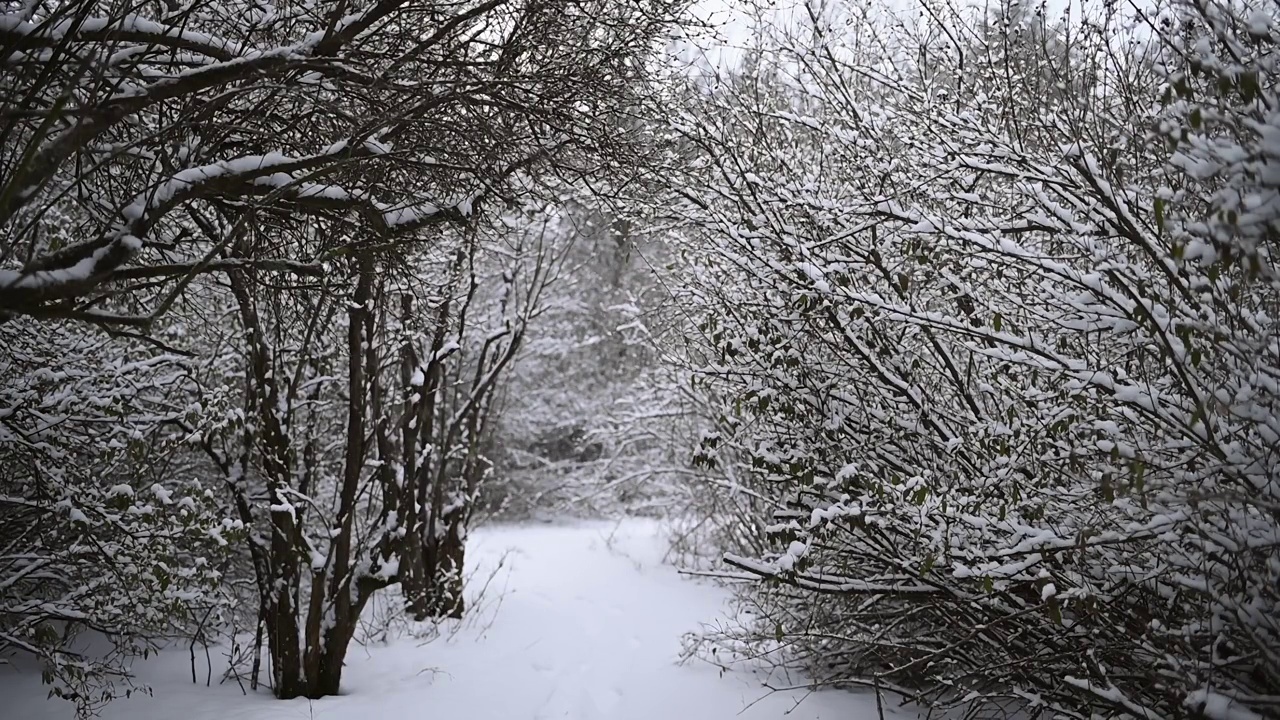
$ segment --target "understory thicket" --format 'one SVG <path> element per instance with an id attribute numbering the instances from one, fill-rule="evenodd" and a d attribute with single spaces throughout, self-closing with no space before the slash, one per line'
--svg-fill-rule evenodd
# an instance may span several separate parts
<path id="1" fill-rule="evenodd" d="M 1059 22 L 1039 8 L 1009 3 L 993 14 L 928 4 L 908 23 L 852 3 L 805 2 L 796 13 L 761 31 L 738 68 L 690 88 L 687 109 L 671 120 L 673 181 L 666 202 L 686 260 L 681 298 L 699 342 L 684 356 L 697 384 L 718 407 L 718 426 L 703 437 L 696 463 L 736 482 L 718 495 L 751 499 L 720 520 L 734 573 L 761 579 L 740 596 L 749 621 L 702 638 L 707 657 L 768 656 L 825 684 L 875 687 L 972 716 L 1003 712 L 1062 717 L 1280 717 L 1280 275 L 1273 261 L 1280 223 L 1280 102 L 1275 5 L 1189 1 L 1137 13 L 1110 8 Z"/>

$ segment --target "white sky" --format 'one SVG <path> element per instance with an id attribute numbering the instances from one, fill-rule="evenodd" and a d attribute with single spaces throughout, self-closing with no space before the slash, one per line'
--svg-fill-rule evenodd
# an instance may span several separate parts
<path id="1" fill-rule="evenodd" d="M 703 35 L 678 44 L 677 57 L 684 62 L 702 62 L 714 67 L 725 67 L 735 64 L 744 46 L 751 41 L 752 31 L 758 17 L 771 24 L 781 27 L 797 19 L 807 17 L 804 0 L 696 0 L 691 14 L 711 26 Z M 873 7 L 904 19 L 923 14 L 920 0 L 811 0 L 820 6 L 824 4 L 831 8 L 852 7 L 868 13 Z M 1101 5 L 1100 0 L 1045 0 L 1049 17 L 1059 18 L 1066 14 L 1077 20 L 1082 14 L 1082 8 L 1093 9 Z M 959 5 L 977 8 L 985 4 L 995 5 L 1001 0 L 958 0 Z"/>

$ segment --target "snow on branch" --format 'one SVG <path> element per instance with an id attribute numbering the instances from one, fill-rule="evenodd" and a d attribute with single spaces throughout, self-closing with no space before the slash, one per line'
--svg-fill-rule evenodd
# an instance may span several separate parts
<path id="1" fill-rule="evenodd" d="M 943 592 L 940 588 L 919 583 L 891 582 L 879 582 L 849 578 L 815 575 L 801 571 L 788 571 L 778 564 L 765 563 L 732 553 L 726 553 L 723 558 L 726 564 L 741 569 L 761 578 L 767 578 L 815 592 L 835 594 L 902 595 L 936 594 Z"/>
<path id="2" fill-rule="evenodd" d="M 0 43 L 7 47 L 32 48 L 51 48 L 65 42 L 100 42 L 105 41 L 142 44 L 148 47 L 165 47 L 199 53 L 218 60 L 227 60 L 252 54 L 249 49 L 233 40 L 176 26 L 168 25 L 134 14 L 128 14 L 118 18 L 99 17 L 62 19 L 52 23 L 35 23 L 22 19 L 17 12 L 0 16 Z"/>
<path id="3" fill-rule="evenodd" d="M 105 236 L 35 260 L 25 270 L 0 270 L 0 304 L 15 308 L 80 295 L 89 287 L 109 279 L 177 274 L 179 265 L 125 270 L 122 266 L 142 249 L 149 230 L 172 210 L 186 202 L 213 197 L 242 198 L 265 195 L 269 201 L 295 200 L 302 209 L 356 212 L 365 220 L 368 227 L 381 236 L 405 235 L 439 223 L 469 223 L 482 193 L 473 193 L 446 207 L 428 203 L 388 204 L 373 200 L 371 192 L 303 181 L 300 177 L 343 162 L 385 155 L 386 145 L 376 142 L 349 143 L 344 141 L 330 145 L 323 153 L 295 158 L 279 153 L 245 156 L 187 168 L 137 195 L 120 212 L 114 229 Z M 269 265 L 279 270 L 314 272 L 314 267 L 303 263 L 276 262 Z M 224 262 L 201 265 L 202 271 L 232 266 Z"/>

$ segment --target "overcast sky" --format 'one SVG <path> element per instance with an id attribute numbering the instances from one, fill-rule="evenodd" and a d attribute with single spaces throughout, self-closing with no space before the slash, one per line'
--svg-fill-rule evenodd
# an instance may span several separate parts
<path id="1" fill-rule="evenodd" d="M 698 56 L 713 66 L 724 67 L 735 63 L 745 45 L 749 44 L 757 16 L 762 16 L 765 22 L 781 27 L 798 18 L 806 18 L 805 0 L 695 0 L 692 13 L 709 26 L 708 30 L 678 47 L 679 57 L 688 63 Z M 890 12 L 901 18 L 920 17 L 922 6 L 918 0 L 825 0 L 829 7 L 875 7 L 881 12 Z M 1059 18 L 1066 12 L 1074 19 L 1080 18 L 1082 7 L 1093 9 L 1099 5 L 1098 0 L 1045 0 L 1049 17 Z M 958 4 L 977 8 L 983 5 L 997 5 L 1001 0 L 957 0 Z M 824 0 L 813 0 L 821 4 Z"/>

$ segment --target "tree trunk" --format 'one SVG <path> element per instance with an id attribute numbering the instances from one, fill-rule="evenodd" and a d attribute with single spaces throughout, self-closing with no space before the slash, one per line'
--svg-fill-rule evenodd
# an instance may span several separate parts
<path id="1" fill-rule="evenodd" d="M 364 604 L 362 600 L 354 603 L 353 613 L 335 619 L 334 624 L 325 634 L 324 649 L 321 665 L 311 684 L 312 693 L 307 696 L 314 699 L 321 697 L 340 694 L 342 674 L 344 667 L 344 660 L 356 629 L 360 612 Z"/>
<path id="2" fill-rule="evenodd" d="M 465 555 L 465 542 L 463 536 L 462 514 L 458 511 L 454 511 L 438 521 L 444 526 L 438 534 L 429 539 L 424 558 L 423 574 L 427 583 L 414 598 L 415 602 L 413 608 L 415 619 L 420 620 L 431 618 L 461 618 L 465 608 L 463 566 Z"/>
<path id="3" fill-rule="evenodd" d="M 298 697 L 305 692 L 303 658 L 300 647 L 296 613 L 292 605 L 292 597 L 287 587 L 277 587 L 276 595 L 268 610 L 267 624 L 268 650 L 272 668 L 273 692 L 278 699 L 290 699 Z"/>
<path id="4" fill-rule="evenodd" d="M 289 652 L 283 647 L 273 655 L 273 676 L 277 684 L 273 692 L 278 699 L 293 699 L 301 697 L 316 699 L 340 694 L 344 660 L 356 627 L 358 616 L 336 617 L 333 626 L 324 633 L 320 651 L 316 656 L 317 662 L 306 662 L 302 652 Z"/>
<path id="5" fill-rule="evenodd" d="M 405 608 L 417 622 L 431 617 L 431 604 L 430 593 L 432 581 L 428 569 L 426 557 L 421 542 L 405 542 L 400 553 L 400 581 L 405 603 Z"/>
<path id="6" fill-rule="evenodd" d="M 445 616 L 459 620 L 464 614 L 464 573 L 465 542 L 463 538 L 460 518 L 450 520 L 438 552 L 438 563 L 437 616 Z"/>
<path id="7" fill-rule="evenodd" d="M 401 554 L 401 584 L 406 609 L 417 622 L 435 618 L 461 618 L 465 608 L 463 589 L 463 568 L 465 553 L 462 524 L 457 516 L 445 520 L 443 531 L 437 536 L 428 538 L 422 546 L 412 542 Z"/>

